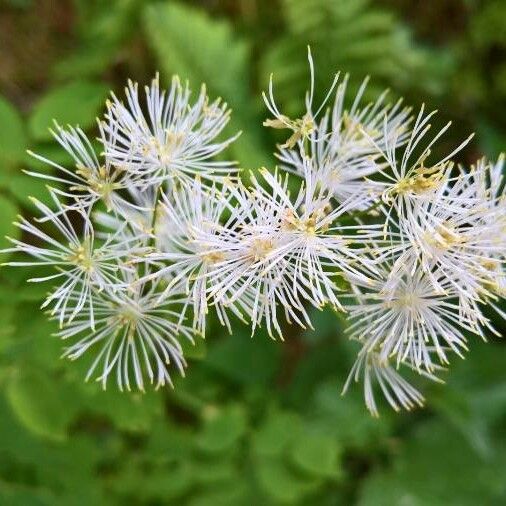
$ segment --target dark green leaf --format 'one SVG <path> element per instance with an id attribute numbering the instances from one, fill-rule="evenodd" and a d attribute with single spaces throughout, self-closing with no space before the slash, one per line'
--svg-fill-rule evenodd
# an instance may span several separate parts
<path id="1" fill-rule="evenodd" d="M 184 357 L 188 359 L 197 359 L 197 360 L 205 358 L 207 354 L 207 344 L 205 339 L 197 335 L 193 343 L 187 339 L 183 338 L 180 342 L 183 349 Z"/>
<path id="2" fill-rule="evenodd" d="M 239 384 L 264 385 L 272 380 L 278 369 L 281 352 L 281 345 L 267 337 L 264 333 L 259 332 L 252 338 L 247 332 L 241 331 L 244 327 L 236 329 L 233 336 L 228 336 L 212 345 L 204 364 L 229 379 Z"/>

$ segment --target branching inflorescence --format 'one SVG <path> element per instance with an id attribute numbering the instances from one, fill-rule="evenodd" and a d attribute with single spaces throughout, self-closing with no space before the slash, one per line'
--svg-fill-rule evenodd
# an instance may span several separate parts
<path id="1" fill-rule="evenodd" d="M 340 83 L 337 75 L 323 104 L 313 107 L 314 72 L 310 53 L 311 86 L 301 118 L 292 119 L 281 113 L 275 102 L 272 80 L 264 99 L 272 116 L 263 124 L 287 131 L 287 138 L 278 150 L 279 168 L 251 173 L 246 185 L 236 164 L 223 160 L 222 153 L 238 135 L 220 140 L 231 112 L 223 101 L 209 102 L 204 86 L 194 101 L 187 85 L 174 78 L 169 90 L 161 91 L 158 76 L 140 98 L 137 84 L 128 83 L 125 102 L 113 95 L 98 126 L 100 155 L 81 129 L 56 125 L 53 135 L 74 162 L 68 168 L 34 154 L 56 171 L 30 174 L 48 180 L 52 207 L 34 200 L 40 215 L 34 222 L 21 217 L 17 224 L 25 233 L 5 253 L 19 253 L 7 265 L 50 267 L 52 272 L 29 281 L 55 283 L 43 305 L 61 327 L 57 335 L 69 343 L 63 355 L 72 359 L 91 356 L 87 379 L 94 377 L 105 387 L 110 376 L 122 390 L 170 384 L 173 369 L 184 375 L 186 364 L 181 343 L 205 336 L 209 311 L 232 333 L 232 318 L 251 325 L 252 331 L 263 325 L 271 337 L 283 339 L 283 322 L 311 328 L 311 309 L 329 305 L 349 317 L 349 337 L 361 346 L 344 390 L 354 381 L 363 381 L 366 406 L 376 416 L 378 412 L 374 392 L 380 390 L 395 410 L 423 404 L 423 396 L 400 375 L 407 370 L 436 381 L 454 354 L 465 355 L 468 338 L 496 332 L 481 310 L 487 304 L 503 316 L 496 301 L 505 295 L 506 211 L 501 157 L 495 164 L 482 160 L 468 170 L 453 165 L 452 158 L 470 139 L 435 161 L 430 151 L 449 126 L 434 135 L 424 107 L 416 115 L 400 102 L 388 104 L 386 93 L 373 103 L 364 102 L 365 80 L 353 101 L 346 97 L 347 76 Z"/>

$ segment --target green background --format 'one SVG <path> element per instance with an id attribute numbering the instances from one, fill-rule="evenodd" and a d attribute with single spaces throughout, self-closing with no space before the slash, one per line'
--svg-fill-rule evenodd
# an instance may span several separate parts
<path id="1" fill-rule="evenodd" d="M 472 339 L 468 360 L 455 360 L 445 386 L 417 383 L 429 400 L 425 409 L 396 415 L 382 402 L 380 419 L 372 419 L 364 408 L 360 386 L 343 398 L 339 394 L 357 349 L 343 337 L 344 320 L 330 311 L 316 312 L 314 333 L 287 328 L 285 343 L 271 341 L 262 331 L 251 338 L 246 328 L 237 325 L 231 338 L 213 321 L 206 342 L 189 351 L 190 365 L 186 379 L 177 379 L 175 389 L 139 394 L 119 394 L 113 386 L 104 393 L 95 385 L 82 383 L 86 364 L 60 361 L 62 345 L 50 335 L 53 329 L 38 308 L 47 288 L 24 283 L 34 271 L 0 268 L 0 505 L 180 504 L 197 505 L 275 505 L 279 504 L 388 506 L 506 505 L 506 347 L 498 338 L 487 344 Z M 366 75 L 372 76 L 368 97 L 373 98 L 386 86 L 418 108 L 423 102 L 441 111 L 435 123 L 455 122 L 440 149 L 452 148 L 473 131 L 478 135 L 458 157 L 467 165 L 483 154 L 495 158 L 505 145 L 506 129 L 506 3 L 501 0 L 241 0 L 170 2 L 123 0 L 0 0 L 0 236 L 17 234 L 11 223 L 18 213 L 32 213 L 27 194 L 45 198 L 44 184 L 23 174 L 22 169 L 49 170 L 25 153 L 26 147 L 65 163 L 47 131 L 54 117 L 62 124 L 76 123 L 91 131 L 110 88 L 121 94 L 128 77 L 146 84 L 158 69 L 166 84 L 173 72 L 189 79 L 194 89 L 206 81 L 211 97 L 222 96 L 234 109 L 231 128 L 245 131 L 229 154 L 247 169 L 275 165 L 272 153 L 278 134 L 261 128 L 266 112 L 259 97 L 273 71 L 280 105 L 291 114 L 298 114 L 308 80 L 306 45 L 311 44 L 317 71 L 317 91 L 322 97 L 335 70 L 350 71 L 352 91 Z"/>

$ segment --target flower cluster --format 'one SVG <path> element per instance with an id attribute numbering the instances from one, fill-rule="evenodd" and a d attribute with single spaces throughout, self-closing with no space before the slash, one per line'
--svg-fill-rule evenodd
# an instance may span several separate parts
<path id="1" fill-rule="evenodd" d="M 235 319 L 256 328 L 264 326 L 271 337 L 282 339 L 285 323 L 311 328 L 311 309 L 329 305 L 349 317 L 349 337 L 361 347 L 345 387 L 362 380 L 367 408 L 378 414 L 374 393 L 379 389 L 394 409 L 423 404 L 423 395 L 400 374 L 405 370 L 436 381 L 454 354 L 464 356 L 469 338 L 495 332 L 482 310 L 486 304 L 503 316 L 496 301 L 506 294 L 506 210 L 501 158 L 496 164 L 482 160 L 468 170 L 453 165 L 452 159 L 469 138 L 445 156 L 434 159 L 431 152 L 450 124 L 434 134 L 424 107 L 416 115 L 400 101 L 389 104 L 386 93 L 374 102 L 365 102 L 366 80 L 350 104 L 346 78 L 336 77 L 322 105 L 314 107 L 314 71 L 310 53 L 311 86 L 299 119 L 282 114 L 275 101 L 272 79 L 264 100 L 272 116 L 263 125 L 289 132 L 278 150 L 279 168 L 245 174 L 220 154 L 237 138 L 223 136 L 231 112 L 222 100 L 209 101 L 204 86 L 196 98 L 176 77 L 167 91 L 162 91 L 157 76 L 140 98 L 137 84 L 128 83 L 125 102 L 113 95 L 98 126 L 100 153 L 80 128 L 55 126 L 53 136 L 74 161 L 69 168 L 33 154 L 55 170 L 29 174 L 48 180 L 51 206 L 35 200 L 40 216 L 32 222 L 22 217 L 17 224 L 25 233 L 5 253 L 19 253 L 7 265 L 44 266 L 51 271 L 31 282 L 51 281 L 55 285 L 42 305 L 60 325 L 58 336 L 70 343 L 63 354 L 71 359 L 91 356 L 87 379 L 93 377 L 104 386 L 113 375 L 120 390 L 172 384 L 171 371 L 185 372 L 184 344 L 204 335 L 210 311 L 231 332 Z"/>

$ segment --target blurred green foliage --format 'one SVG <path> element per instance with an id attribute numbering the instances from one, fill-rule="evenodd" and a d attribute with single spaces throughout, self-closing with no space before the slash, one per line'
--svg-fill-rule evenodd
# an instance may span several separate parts
<path id="1" fill-rule="evenodd" d="M 445 387 L 424 385 L 429 401 L 426 411 L 397 415 L 384 409 L 379 421 L 368 417 L 358 388 L 343 399 L 339 394 L 354 352 L 343 337 L 344 322 L 329 310 L 315 315 L 316 332 L 288 331 L 286 343 L 273 342 L 260 330 L 252 339 L 239 324 L 230 337 L 214 321 L 206 343 L 187 351 L 191 361 L 187 378 L 177 380 L 174 391 L 122 394 L 82 383 L 86 364 L 60 361 L 61 343 L 50 335 L 55 330 L 38 308 L 46 288 L 24 282 L 35 273 L 0 268 L 0 503 L 4 505 L 145 504 L 232 505 L 304 504 L 309 505 L 491 505 L 506 504 L 506 375 L 506 348 L 502 342 L 474 343 L 467 361 L 454 364 Z M 272 71 L 282 107 L 295 111 L 300 106 L 308 78 L 305 49 L 310 43 L 315 58 L 320 96 L 336 71 L 350 72 L 352 87 L 371 74 L 370 97 L 387 85 L 417 106 L 424 102 L 441 110 L 442 121 L 456 119 L 448 143 L 456 144 L 472 130 L 478 134 L 460 161 L 468 164 L 481 154 L 496 157 L 505 143 L 506 51 L 506 4 L 500 0 L 446 0 L 438 2 L 413 2 L 406 0 L 195 0 L 188 2 L 136 0 L 81 0 L 54 2 L 47 0 L 3 0 L 0 11 L 0 236 L 17 234 L 11 223 L 17 214 L 32 212 L 26 195 L 44 196 L 44 184 L 25 175 L 21 169 L 49 170 L 24 152 L 26 147 L 64 163 L 47 130 L 54 119 L 63 124 L 72 122 L 92 131 L 108 89 L 120 92 L 129 76 L 146 84 L 159 69 L 166 84 L 175 72 L 196 87 L 205 82 L 212 97 L 221 96 L 235 109 L 231 128 L 244 130 L 232 153 L 246 169 L 274 163 L 271 153 L 276 140 L 260 126 L 266 114 L 259 96 Z"/>

